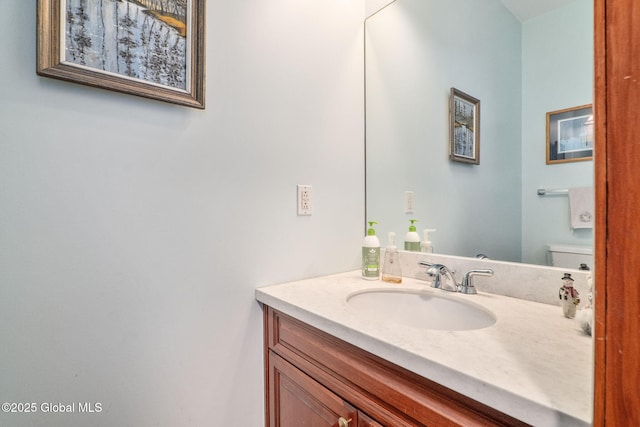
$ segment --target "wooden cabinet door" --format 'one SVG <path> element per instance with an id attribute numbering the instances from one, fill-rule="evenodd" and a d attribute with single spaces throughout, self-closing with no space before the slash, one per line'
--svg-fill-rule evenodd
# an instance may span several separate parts
<path id="1" fill-rule="evenodd" d="M 269 359 L 269 391 L 270 395 L 269 404 L 269 427 L 339 427 L 339 419 L 342 418 L 348 422 L 349 427 L 357 427 L 357 410 L 339 397 L 283 359 L 271 352 Z"/>
<path id="2" fill-rule="evenodd" d="M 365 414 L 361 412 L 359 412 L 358 417 L 358 422 L 357 427 L 384 427 L 383 425 L 373 420 Z"/>

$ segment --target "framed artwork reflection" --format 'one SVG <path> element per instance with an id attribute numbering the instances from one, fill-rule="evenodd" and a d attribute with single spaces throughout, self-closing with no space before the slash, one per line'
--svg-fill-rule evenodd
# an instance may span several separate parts
<path id="1" fill-rule="evenodd" d="M 455 88 L 451 88 L 450 97 L 450 159 L 454 161 L 473 164 L 480 164 L 480 101 L 477 99 Z"/>
<path id="2" fill-rule="evenodd" d="M 592 106 L 593 105 L 589 104 L 546 113 L 546 164 L 553 164 L 580 161 L 593 160 L 594 134 L 593 126 L 594 122 Z"/>
<path id="3" fill-rule="evenodd" d="M 203 109 L 205 99 L 205 34 L 205 0 L 38 0 L 37 11 L 37 75 L 45 76 L 196 108 Z"/>

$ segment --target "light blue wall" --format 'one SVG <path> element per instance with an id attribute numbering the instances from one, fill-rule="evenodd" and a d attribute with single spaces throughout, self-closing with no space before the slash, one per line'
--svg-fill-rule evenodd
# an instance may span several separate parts
<path id="1" fill-rule="evenodd" d="M 546 127 L 546 112 L 559 110 L 592 103 L 593 89 L 593 0 L 576 0 L 565 7 L 524 22 L 522 27 L 523 75 L 522 83 L 523 95 L 522 155 L 523 163 L 522 198 L 523 226 L 523 262 L 543 264 L 547 261 L 545 246 L 549 243 L 591 245 L 593 240 L 592 230 L 570 230 L 569 223 L 568 198 L 564 196 L 538 197 L 535 192 L 539 188 L 567 188 L 593 185 L 593 161 L 588 161 L 547 165 L 545 161 Z"/>
<path id="2" fill-rule="evenodd" d="M 0 402 L 102 402 L 101 414 L 0 414 L 0 426 L 263 426 L 263 353 L 261 309 L 254 299 L 254 287 L 358 268 L 364 208 L 363 123 L 363 1 L 206 0 L 207 110 L 201 111 L 35 76 L 36 1 L 4 1 L 0 22 L 0 266 Z M 314 209 L 312 217 L 296 217 L 296 184 L 313 184 Z"/>
<path id="3" fill-rule="evenodd" d="M 496 259 L 521 261 L 521 233 L 521 29 L 520 24 L 498 0 L 398 0 L 367 21 L 367 208 L 369 219 L 379 221 L 378 231 L 385 243 L 388 231 L 396 231 L 400 245 L 412 217 L 418 219 L 417 229 L 437 228 L 432 240 L 435 252 L 468 256 L 485 253 Z M 449 94 L 452 86 L 481 100 L 480 166 L 449 161 Z M 404 190 L 415 191 L 415 214 L 404 214 Z"/>

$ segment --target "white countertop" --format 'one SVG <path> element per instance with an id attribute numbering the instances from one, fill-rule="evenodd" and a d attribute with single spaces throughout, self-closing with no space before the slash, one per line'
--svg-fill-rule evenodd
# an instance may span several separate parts
<path id="1" fill-rule="evenodd" d="M 430 288 L 422 281 L 405 277 L 399 286 L 380 281 L 363 281 L 359 271 L 355 271 L 259 288 L 255 292 L 260 302 L 387 360 L 534 426 L 591 426 L 593 393 L 593 345 L 591 337 L 583 333 L 576 320 L 563 317 L 561 307 L 483 292 L 473 295 L 466 295 Z M 347 306 L 347 295 L 365 289 L 392 287 L 423 290 L 473 302 L 487 308 L 497 316 L 495 325 L 483 329 L 463 331 L 442 331 L 403 326 L 386 320 L 382 312 L 377 322 L 363 317 Z"/>

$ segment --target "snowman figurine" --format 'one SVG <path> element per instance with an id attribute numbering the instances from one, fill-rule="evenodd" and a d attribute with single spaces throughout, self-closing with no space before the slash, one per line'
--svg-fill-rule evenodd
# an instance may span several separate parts
<path id="1" fill-rule="evenodd" d="M 586 303 L 582 310 L 577 312 L 576 319 L 579 323 L 584 332 L 589 335 L 593 335 L 593 322 L 594 318 L 593 305 L 593 281 L 592 276 L 590 273 L 586 278 L 589 290 Z"/>
<path id="2" fill-rule="evenodd" d="M 563 313 L 566 318 L 574 318 L 576 314 L 576 310 L 577 306 L 580 302 L 579 292 L 572 286 L 574 281 L 570 273 L 565 273 L 562 279 L 563 285 L 559 290 L 559 296 L 563 309 Z"/>

